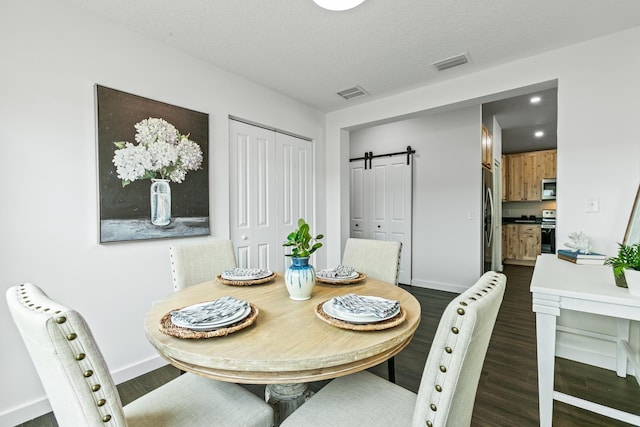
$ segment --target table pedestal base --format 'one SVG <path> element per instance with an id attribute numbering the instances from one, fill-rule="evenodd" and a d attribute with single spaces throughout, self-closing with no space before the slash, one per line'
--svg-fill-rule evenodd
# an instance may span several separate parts
<path id="1" fill-rule="evenodd" d="M 293 383 L 291 384 L 267 384 L 265 391 L 265 399 L 274 409 L 274 416 L 275 426 L 279 426 L 282 421 L 286 418 L 305 402 L 312 394 L 306 383 Z"/>

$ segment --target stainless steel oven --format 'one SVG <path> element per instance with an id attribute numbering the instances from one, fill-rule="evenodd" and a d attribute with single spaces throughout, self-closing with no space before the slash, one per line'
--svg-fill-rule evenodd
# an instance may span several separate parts
<path id="1" fill-rule="evenodd" d="M 541 235 L 541 252 L 554 254 L 556 251 L 556 239 L 555 232 L 556 218 L 556 214 L 555 210 L 542 210 Z"/>

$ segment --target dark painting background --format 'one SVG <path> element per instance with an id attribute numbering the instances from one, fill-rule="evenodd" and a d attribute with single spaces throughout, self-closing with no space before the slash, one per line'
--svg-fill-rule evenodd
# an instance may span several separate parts
<path id="1" fill-rule="evenodd" d="M 174 125 L 181 134 L 190 134 L 189 138 L 200 146 L 203 153 L 203 161 L 200 170 L 188 172 L 183 183 L 171 183 L 172 222 L 174 217 L 209 217 L 208 153 L 209 119 L 207 114 L 152 100 L 102 86 L 96 84 L 97 106 L 99 182 L 100 198 L 100 220 L 150 218 L 150 180 L 135 181 L 123 188 L 112 161 L 116 147 L 113 143 L 117 141 L 127 141 L 135 144 L 135 124 L 150 117 L 163 119 Z"/>

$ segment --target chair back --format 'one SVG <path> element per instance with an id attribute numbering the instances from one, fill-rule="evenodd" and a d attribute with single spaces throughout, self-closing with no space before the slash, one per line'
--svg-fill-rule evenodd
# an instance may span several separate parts
<path id="1" fill-rule="evenodd" d="M 53 301 L 37 286 L 30 284 L 23 284 L 7 289 L 6 298 L 12 317 L 32 359 L 48 397 L 58 424 L 64 426 L 80 425 L 85 426 L 126 426 L 121 400 L 107 366 L 91 332 L 82 316 L 75 311 Z"/>
<path id="2" fill-rule="evenodd" d="M 233 245 L 231 240 L 222 239 L 218 240 L 212 240 L 202 244 L 176 245 L 170 246 L 170 251 L 171 267 L 174 289 L 179 290 L 202 282 L 214 280 L 216 276 L 227 270 L 237 266 Z"/>
<path id="3" fill-rule="evenodd" d="M 417 398 L 413 421 L 413 426 L 445 426 L 458 427 L 470 425 L 477 388 L 486 353 L 506 286 L 506 277 L 502 274 L 494 272 L 487 272 L 470 288 L 454 299 L 446 308 L 441 318 L 425 366 Z"/>
<path id="4" fill-rule="evenodd" d="M 396 285 L 398 284 L 398 275 L 402 243 L 398 241 L 387 241 L 367 239 L 349 238 L 346 243 L 342 260 L 342 265 L 353 267 L 359 272 L 367 274 L 368 277 Z"/>

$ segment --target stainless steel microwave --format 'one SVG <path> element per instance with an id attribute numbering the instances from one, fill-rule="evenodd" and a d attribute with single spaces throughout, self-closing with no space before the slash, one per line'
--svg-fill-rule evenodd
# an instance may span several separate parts
<path id="1" fill-rule="evenodd" d="M 542 200 L 556 200 L 556 179 L 546 178 L 548 179 L 542 179 L 542 187 L 541 196 Z"/>

